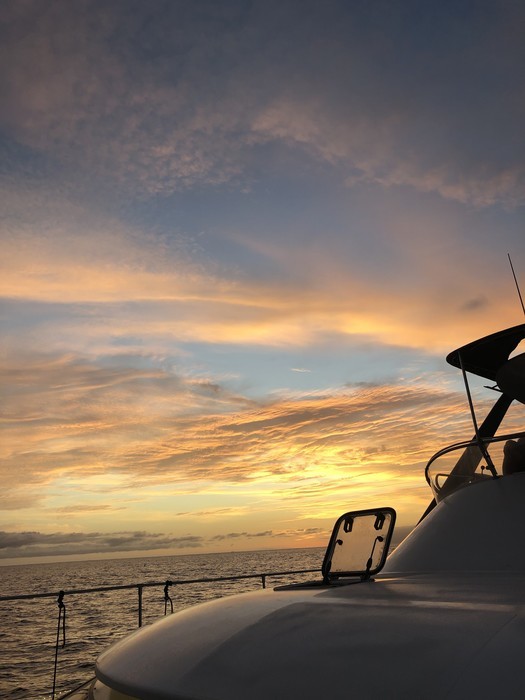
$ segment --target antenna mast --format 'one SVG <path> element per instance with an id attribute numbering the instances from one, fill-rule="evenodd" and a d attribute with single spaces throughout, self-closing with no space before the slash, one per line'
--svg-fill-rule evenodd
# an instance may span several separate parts
<path id="1" fill-rule="evenodd" d="M 521 305 L 524 315 L 525 315 L 525 307 L 518 282 L 516 276 L 511 258 L 510 254 L 508 253 L 507 253 L 511 269 L 515 283 L 517 291 Z"/>

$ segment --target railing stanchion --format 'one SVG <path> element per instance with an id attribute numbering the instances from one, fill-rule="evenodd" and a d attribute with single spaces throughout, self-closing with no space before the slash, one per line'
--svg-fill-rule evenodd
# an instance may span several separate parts
<path id="1" fill-rule="evenodd" d="M 142 603 L 143 585 L 139 584 L 137 585 L 138 595 L 138 628 L 142 627 Z"/>
<path id="2" fill-rule="evenodd" d="M 266 574 L 261 574 L 262 588 L 265 589 L 266 587 Z"/>

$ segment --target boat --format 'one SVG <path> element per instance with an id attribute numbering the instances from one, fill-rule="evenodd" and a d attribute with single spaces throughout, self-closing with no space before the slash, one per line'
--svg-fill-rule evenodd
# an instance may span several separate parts
<path id="1" fill-rule="evenodd" d="M 337 519 L 325 553 L 320 579 L 220 599 L 172 614 L 128 636 L 102 653 L 96 663 L 96 679 L 72 698 L 99 700 L 267 700 L 271 698 L 317 700 L 328 695 L 334 697 L 461 699 L 524 696 L 525 676 L 522 665 L 525 631 L 525 431 L 499 432 L 512 402 L 525 403 L 525 353 L 514 354 L 525 335 L 525 323 L 476 340 L 447 355 L 448 362 L 462 372 L 474 428 L 474 437 L 443 448 L 430 459 L 424 471 L 433 496 L 419 523 L 401 544 L 389 553 L 396 517 L 395 510 L 389 507 L 348 511 Z M 478 424 L 467 375 L 474 374 L 488 380 L 498 397 L 486 418 Z"/>

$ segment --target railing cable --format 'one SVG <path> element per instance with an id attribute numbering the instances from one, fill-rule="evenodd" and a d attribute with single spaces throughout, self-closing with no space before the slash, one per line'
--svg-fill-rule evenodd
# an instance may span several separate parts
<path id="1" fill-rule="evenodd" d="M 55 651 L 54 666 L 52 700 L 55 698 L 56 682 L 58 659 L 58 654 L 60 638 L 60 632 L 62 628 L 62 648 L 64 648 L 66 643 L 66 608 L 63 599 L 65 594 L 63 590 L 61 590 L 58 595 L 57 604 L 59 609 L 56 640 Z"/>

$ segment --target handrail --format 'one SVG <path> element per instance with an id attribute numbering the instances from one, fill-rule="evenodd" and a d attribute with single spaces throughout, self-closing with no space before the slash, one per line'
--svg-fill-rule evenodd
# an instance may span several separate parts
<path id="1" fill-rule="evenodd" d="M 305 569 L 289 571 L 283 571 L 213 577 L 208 578 L 184 579 L 126 584 L 67 590 L 60 591 L 64 596 L 121 590 L 128 590 L 137 589 L 138 595 L 138 626 L 142 627 L 142 592 L 144 588 L 163 586 L 171 586 L 202 583 L 209 583 L 250 579 L 261 579 L 262 589 L 266 589 L 266 579 L 269 577 L 310 573 L 319 573 L 320 569 Z M 44 598 L 56 598 L 60 592 L 42 592 L 44 593 L 22 594 L 16 595 L 0 596 L 0 603 L 3 602 Z"/>
<path id="2" fill-rule="evenodd" d="M 263 588 L 265 588 L 265 579 L 269 577 L 321 572 L 320 568 L 313 569 L 289 570 L 283 571 L 271 572 L 225 576 L 208 578 L 186 579 L 171 580 L 171 585 L 179 585 L 201 583 L 208 583 L 235 580 L 260 578 L 263 582 Z M 63 590 L 65 595 L 70 595 L 99 592 L 132 589 L 139 587 L 145 588 L 147 587 L 164 586 L 166 581 L 158 582 L 149 582 L 97 587 L 82 589 Z M 0 596 L 0 602 L 16 600 L 41 598 L 50 597 L 57 597 L 58 591 L 41 593 Z"/>
<path id="3" fill-rule="evenodd" d="M 484 438 L 482 437 L 479 441 L 475 438 L 471 440 L 467 440 L 454 443 L 441 449 L 432 456 L 427 462 L 424 473 L 426 481 L 435 493 L 439 493 L 440 489 L 436 489 L 430 474 L 430 468 L 435 461 L 441 457 L 454 451 L 462 449 L 465 450 L 469 448 L 480 448 L 479 442 L 483 443 L 485 450 L 490 445 L 518 438 L 525 437 L 525 431 L 516 431 L 516 432 Z M 455 477 L 459 475 L 451 475 Z"/>

